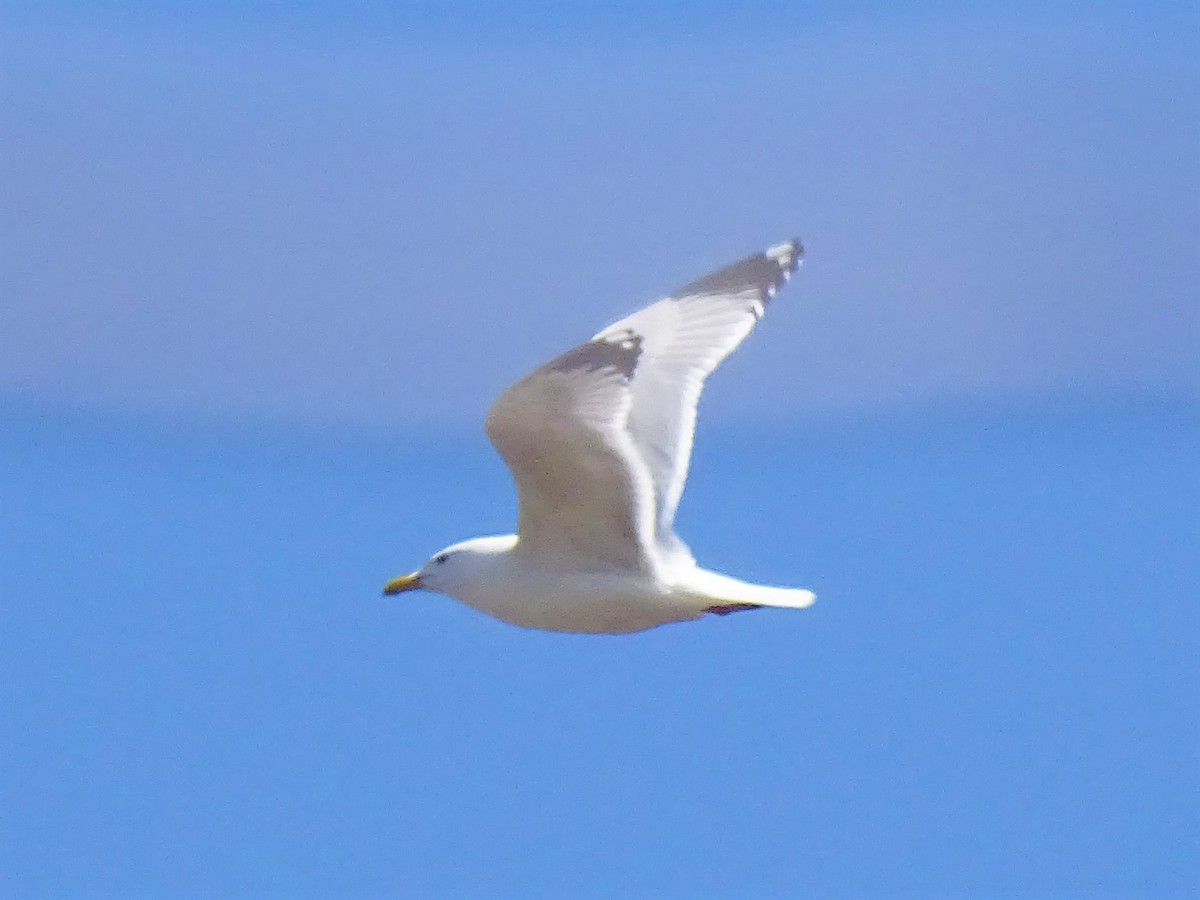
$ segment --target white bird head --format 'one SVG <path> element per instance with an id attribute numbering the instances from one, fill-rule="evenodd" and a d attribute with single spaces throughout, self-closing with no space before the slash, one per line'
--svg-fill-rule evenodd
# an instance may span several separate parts
<path id="1" fill-rule="evenodd" d="M 413 590 L 427 590 L 455 597 L 461 596 L 463 588 L 486 581 L 491 573 L 501 566 L 516 542 L 516 535 L 476 538 L 452 545 L 434 554 L 417 572 L 390 580 L 383 588 L 383 595 L 394 595 Z"/>

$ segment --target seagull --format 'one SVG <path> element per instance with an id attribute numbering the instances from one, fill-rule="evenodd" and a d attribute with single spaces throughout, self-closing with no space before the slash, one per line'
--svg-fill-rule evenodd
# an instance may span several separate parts
<path id="1" fill-rule="evenodd" d="M 689 468 L 699 398 L 706 378 L 746 338 L 778 291 L 800 264 L 803 246 L 792 239 L 706 275 L 604 329 L 588 341 L 542 365 L 504 391 L 486 416 L 486 433 L 512 473 L 519 495 L 517 534 L 470 539 L 439 551 L 414 573 L 388 581 L 382 592 L 389 596 L 420 589 L 444 594 L 484 613 L 514 625 L 557 632 L 627 634 L 666 624 L 764 607 L 805 608 L 816 599 L 811 591 L 753 584 L 700 568 L 672 527 Z"/>

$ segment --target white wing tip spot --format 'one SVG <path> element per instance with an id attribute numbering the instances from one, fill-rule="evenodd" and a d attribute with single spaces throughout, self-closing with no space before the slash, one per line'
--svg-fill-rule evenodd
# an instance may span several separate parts
<path id="1" fill-rule="evenodd" d="M 778 264 L 785 279 L 789 278 L 791 273 L 798 265 L 803 254 L 803 248 L 799 240 L 794 239 L 773 246 L 764 251 L 764 255 Z"/>

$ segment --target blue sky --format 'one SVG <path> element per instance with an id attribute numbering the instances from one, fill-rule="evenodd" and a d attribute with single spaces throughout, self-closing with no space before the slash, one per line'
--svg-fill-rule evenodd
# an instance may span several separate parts
<path id="1" fill-rule="evenodd" d="M 155 4 L 4 4 L 0 9 L 0 705 L 0 889 L 19 897 L 739 896 L 1166 897 L 1200 892 L 1200 657 L 1195 560 L 1200 554 L 1200 376 L 1197 371 L 1200 204 L 1196 11 L 1183 4 L 891 5 L 597 7 L 367 4 L 167 11 Z M 387 603 L 378 587 L 450 541 L 513 527 L 512 486 L 479 427 L 490 399 L 514 377 L 645 301 L 732 258 L 795 234 L 809 247 L 805 268 L 707 393 L 679 529 L 705 564 L 749 579 L 814 588 L 811 610 L 731 617 L 610 640 L 539 634 L 508 627 L 433 596 Z"/>
<path id="2" fill-rule="evenodd" d="M 8 415 L 0 447 L 13 478 L 2 486 L 8 525 L 0 561 L 4 590 L 2 872 L 7 895 L 28 897 L 729 896 L 1184 897 L 1198 885 L 1196 584 L 1199 418 L 1194 407 L 1103 404 L 844 428 L 703 435 L 679 525 L 702 561 L 753 579 L 810 584 L 820 595 L 811 610 L 727 617 L 610 640 L 512 629 L 434 595 L 391 604 L 377 596 L 382 581 L 455 537 L 509 527 L 512 501 L 501 467 L 478 442 L 298 438 L 286 429 L 235 434 L 81 418 Z"/>
<path id="3" fill-rule="evenodd" d="M 491 39 L 470 15 L 387 15 L 377 6 L 343 20 L 325 8 L 241 17 L 228 5 L 198 20 L 134 8 L 129 13 L 14 14 L 3 61 L 6 180 L 3 333 L 0 384 L 6 393 L 67 407 L 324 422 L 392 432 L 403 426 L 466 428 L 503 385 L 547 355 L 710 267 L 797 233 L 809 248 L 804 290 L 755 341 L 755 373 L 792 384 L 785 397 L 763 395 L 753 377 L 722 379 L 710 400 L 722 418 L 861 412 L 1074 391 L 1196 393 L 1197 263 L 1190 238 L 1200 227 L 1197 175 L 1197 69 L 1178 11 L 1007 7 L 975 16 L 938 11 L 733 17 L 705 7 L 678 26 L 658 18 L 639 33 L 632 15 L 523 14 Z"/>

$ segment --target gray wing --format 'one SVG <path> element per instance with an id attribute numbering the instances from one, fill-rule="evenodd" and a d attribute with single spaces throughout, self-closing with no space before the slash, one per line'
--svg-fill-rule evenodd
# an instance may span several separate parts
<path id="1" fill-rule="evenodd" d="M 697 405 L 706 378 L 748 335 L 777 291 L 799 265 L 804 249 L 796 239 L 757 253 L 685 285 L 667 297 L 603 329 L 595 339 L 608 340 L 624 335 L 641 341 L 641 352 L 631 384 L 633 400 L 626 427 L 651 476 L 655 506 L 655 537 L 665 551 L 684 549 L 671 528 L 687 478 L 694 433 Z"/>
<path id="2" fill-rule="evenodd" d="M 630 384 L 642 352 L 641 339 L 619 336 L 594 339 L 547 363 L 505 390 L 489 411 L 485 431 L 511 470 L 519 492 L 518 542 L 522 552 L 537 555 L 543 563 L 585 568 L 591 565 L 646 571 L 653 567 L 654 485 L 626 427 L 633 400 Z"/>
<path id="3" fill-rule="evenodd" d="M 687 476 L 698 400 L 706 378 L 750 332 L 775 292 L 797 266 L 803 249 L 794 240 L 753 255 L 706 276 L 601 331 L 594 338 L 546 364 L 506 389 L 487 415 L 486 432 L 512 472 L 519 493 L 519 545 L 523 551 L 576 568 L 593 564 L 651 571 L 664 554 L 687 553 L 670 528 Z"/>

